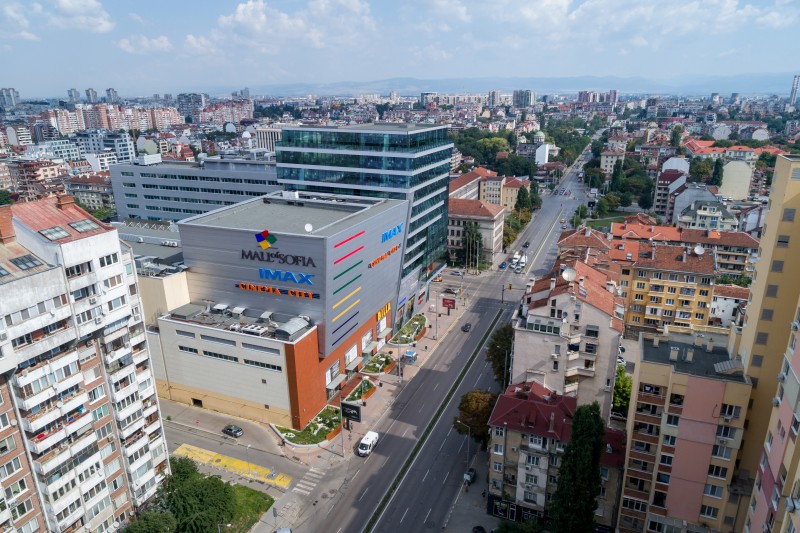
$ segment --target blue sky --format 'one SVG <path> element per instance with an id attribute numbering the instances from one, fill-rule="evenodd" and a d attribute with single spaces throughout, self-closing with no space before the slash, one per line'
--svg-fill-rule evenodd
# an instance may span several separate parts
<path id="1" fill-rule="evenodd" d="M 23 97 L 66 96 L 66 89 L 94 87 L 99 93 L 112 86 L 125 96 L 192 90 L 223 91 L 228 88 L 277 84 L 376 80 L 401 76 L 430 79 L 473 77 L 639 76 L 662 80 L 687 76 L 790 72 L 798 67 L 796 43 L 800 21 L 800 0 L 512 0 L 251 0 L 243 1 L 221 0 L 0 0 L 0 86 L 15 86 Z"/>

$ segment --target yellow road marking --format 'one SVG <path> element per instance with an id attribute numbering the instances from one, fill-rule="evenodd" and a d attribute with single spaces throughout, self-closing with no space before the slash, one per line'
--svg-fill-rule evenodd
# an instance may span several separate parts
<path id="1" fill-rule="evenodd" d="M 186 457 L 202 464 L 226 470 L 244 477 L 258 481 L 280 488 L 287 489 L 292 481 L 291 476 L 276 471 L 273 476 L 273 470 L 264 467 L 187 444 L 182 444 L 174 453 L 174 455 Z"/>

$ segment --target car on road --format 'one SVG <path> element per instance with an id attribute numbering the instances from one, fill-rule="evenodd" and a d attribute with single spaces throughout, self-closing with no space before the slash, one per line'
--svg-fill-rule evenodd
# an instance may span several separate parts
<path id="1" fill-rule="evenodd" d="M 465 272 L 456 270 L 451 272 L 454 275 L 463 277 Z"/>
<path id="2" fill-rule="evenodd" d="M 472 533 L 486 533 L 486 529 L 482 526 L 476 526 L 472 528 Z"/>
<path id="3" fill-rule="evenodd" d="M 520 274 L 522 272 L 523 268 L 522 266 L 517 266 L 514 271 L 516 274 Z"/>
<path id="4" fill-rule="evenodd" d="M 499 269 L 503 270 L 507 268 L 507 262 L 504 261 L 499 265 Z"/>
<path id="5" fill-rule="evenodd" d="M 528 241 L 527 241 L 523 244 L 523 248 L 528 248 L 530 246 L 530 242 Z"/>
<path id="6" fill-rule="evenodd" d="M 461 328 L 463 332 L 467 332 L 471 331 L 471 323 L 465 323 Z"/>
<path id="7" fill-rule="evenodd" d="M 240 438 L 243 434 L 243 430 L 241 427 L 234 425 L 228 425 L 223 428 L 222 432 L 225 434 L 235 438 Z"/>
<path id="8" fill-rule="evenodd" d="M 457 294 L 457 290 L 452 288 L 446 288 L 442 293 L 455 295 Z"/>
<path id="9" fill-rule="evenodd" d="M 475 480 L 477 476 L 476 471 L 474 468 L 469 468 L 464 474 L 464 479 L 467 483 L 472 484 Z"/>
<path id="10" fill-rule="evenodd" d="M 568 226 L 566 224 L 562 224 L 561 229 L 564 230 L 568 229 Z"/>
<path id="11" fill-rule="evenodd" d="M 566 221 L 566 219 L 565 218 L 561 218 L 560 221 L 560 223 L 564 224 Z"/>
<path id="12" fill-rule="evenodd" d="M 440 275 L 436 277 L 431 281 L 438 282 L 442 282 L 443 280 L 441 275 Z"/>
<path id="13" fill-rule="evenodd" d="M 371 454 L 371 453 L 377 444 L 379 437 L 378 433 L 373 431 L 368 431 L 362 439 L 359 444 L 356 453 L 360 456 L 365 457 Z"/>

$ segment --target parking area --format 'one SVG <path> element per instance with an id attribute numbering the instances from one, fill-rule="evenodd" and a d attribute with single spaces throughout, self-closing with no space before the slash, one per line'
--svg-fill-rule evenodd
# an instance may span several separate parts
<path id="1" fill-rule="evenodd" d="M 243 477 L 285 490 L 289 487 L 292 481 L 291 476 L 258 465 L 251 462 L 234 458 L 187 444 L 182 444 L 172 455 L 190 458 L 199 463 L 215 468 L 219 468 Z"/>

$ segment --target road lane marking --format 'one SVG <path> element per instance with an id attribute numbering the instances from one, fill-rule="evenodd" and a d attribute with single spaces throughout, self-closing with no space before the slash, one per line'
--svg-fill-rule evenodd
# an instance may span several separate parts
<path id="1" fill-rule="evenodd" d="M 438 386 L 439 383 L 437 382 L 434 387 L 433 390 L 434 392 Z"/>
<path id="2" fill-rule="evenodd" d="M 453 428 L 452 429 L 452 425 L 448 431 L 446 436 L 449 436 Z"/>
<path id="3" fill-rule="evenodd" d="M 459 454 L 462 448 L 463 448 L 463 444 L 464 444 L 462 440 L 461 446 L 460 444 L 457 454 L 458 452 Z"/>
<path id="4" fill-rule="evenodd" d="M 420 408 L 419 412 L 421 413 L 423 409 L 425 404 L 423 403 L 421 407 Z"/>
<path id="5" fill-rule="evenodd" d="M 430 514 L 432 510 L 432 508 L 430 508 L 423 522 L 424 523 L 426 523 Z"/>
<path id="6" fill-rule="evenodd" d="M 449 471 L 447 472 L 442 484 L 444 485 L 449 475 Z"/>
<path id="7" fill-rule="evenodd" d="M 402 523 L 409 509 L 408 507 L 402 516 L 401 519 L 399 523 Z"/>
<path id="8" fill-rule="evenodd" d="M 473 387 L 476 387 L 482 376 L 482 374 L 479 374 L 476 379 L 475 383 Z"/>
<path id="9" fill-rule="evenodd" d="M 407 433 L 409 428 L 407 428 L 403 433 L 401 436 L 401 438 L 405 437 L 406 433 Z"/>
<path id="10" fill-rule="evenodd" d="M 358 469 L 355 474 L 354 474 L 350 480 L 352 482 L 358 474 L 360 471 L 360 469 Z"/>
<path id="11" fill-rule="evenodd" d="M 365 489 L 358 501 L 361 501 L 366 494 L 368 490 L 368 488 L 365 488 Z"/>
<path id="12" fill-rule="evenodd" d="M 426 472 L 425 476 L 424 476 L 422 481 L 424 484 L 425 479 L 426 479 L 430 469 L 429 468 Z"/>
<path id="13" fill-rule="evenodd" d="M 372 457 L 371 453 L 364 462 L 365 465 Z"/>

